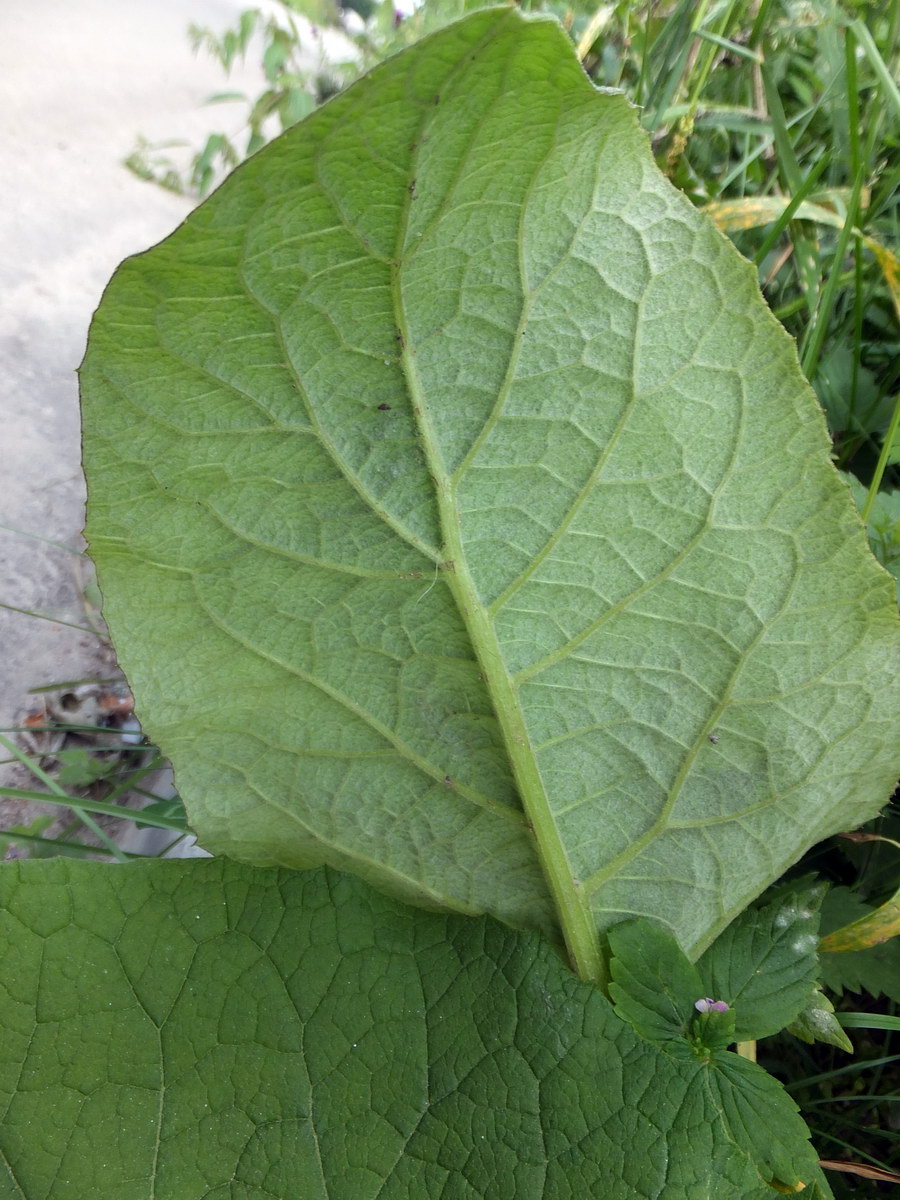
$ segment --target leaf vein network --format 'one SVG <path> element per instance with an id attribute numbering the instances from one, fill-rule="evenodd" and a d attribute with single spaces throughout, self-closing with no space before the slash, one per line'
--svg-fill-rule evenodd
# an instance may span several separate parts
<path id="1" fill-rule="evenodd" d="M 284 339 L 280 321 L 258 298 L 246 278 L 242 275 L 248 296 L 271 321 L 286 364 L 289 370 L 298 395 L 305 409 L 313 432 L 343 478 L 361 498 L 368 508 L 401 539 L 433 563 L 442 561 L 438 549 L 425 543 L 384 508 L 376 503 L 357 474 L 344 459 L 324 429 L 309 395 L 293 363 Z"/>
<path id="2" fill-rule="evenodd" d="M 268 652 L 237 632 L 209 607 L 199 589 L 195 586 L 196 599 L 213 624 L 228 636 L 253 653 L 320 691 L 341 706 L 353 717 L 368 727 L 392 747 L 400 757 L 440 784 L 445 785 L 446 771 L 432 763 L 414 750 L 390 728 L 342 692 L 321 679 L 279 656 Z M 453 791 L 466 800 L 477 806 L 516 822 L 520 822 L 524 819 L 518 811 L 483 794 L 479 790 L 456 780 Z"/>
<path id="3" fill-rule="evenodd" d="M 742 657 L 735 663 L 728 682 L 722 689 L 719 703 L 699 730 L 691 747 L 687 750 L 656 822 L 629 847 L 591 875 L 583 884 L 587 892 L 593 894 L 610 878 L 617 874 L 623 866 L 633 859 L 648 845 L 669 828 L 669 819 L 700 750 L 706 746 L 709 735 L 731 703 L 731 694 L 754 650 L 764 638 L 768 626 L 762 625 L 746 647 Z M 782 600 L 780 611 L 784 611 L 798 583 L 796 575 Z"/>

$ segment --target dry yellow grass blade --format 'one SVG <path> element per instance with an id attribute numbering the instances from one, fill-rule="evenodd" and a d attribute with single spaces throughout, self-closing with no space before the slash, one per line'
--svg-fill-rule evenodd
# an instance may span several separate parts
<path id="1" fill-rule="evenodd" d="M 704 206 L 704 210 L 723 232 L 733 232 L 763 226 L 779 219 L 790 202 L 790 197 L 773 196 L 769 197 L 748 197 L 734 200 L 714 201 Z M 875 239 L 855 228 L 854 233 L 875 257 L 884 276 L 899 324 L 900 320 L 900 261 L 894 253 Z M 809 201 L 803 201 L 794 214 L 795 220 L 806 220 L 840 229 L 844 224 L 844 217 L 835 210 Z"/>

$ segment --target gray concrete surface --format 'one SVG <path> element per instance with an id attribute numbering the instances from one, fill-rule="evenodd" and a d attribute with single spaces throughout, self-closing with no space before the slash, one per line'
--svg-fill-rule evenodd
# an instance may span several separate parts
<path id="1" fill-rule="evenodd" d="M 181 221 L 192 203 L 137 179 L 120 165 L 141 133 L 153 141 L 182 136 L 198 144 L 211 129 L 237 130 L 242 106 L 201 107 L 205 97 L 225 86 L 221 70 L 208 59 L 193 57 L 185 31 L 190 21 L 222 29 L 245 5 L 239 0 L 38 0 L 26 4 L 0 4 L 0 195 L 0 524 L 0 585 L 0 602 L 82 623 L 84 575 L 80 558 L 84 489 L 80 468 L 79 419 L 75 370 L 82 356 L 88 324 L 106 281 L 122 258 L 161 239 Z M 96 636 L 0 608 L 0 728 L 16 724 L 30 703 L 29 687 L 109 673 L 115 660 Z M 258 72 L 247 67 L 226 86 L 257 91 Z M 0 824 L 15 824 L 16 814 L 6 810 Z"/>

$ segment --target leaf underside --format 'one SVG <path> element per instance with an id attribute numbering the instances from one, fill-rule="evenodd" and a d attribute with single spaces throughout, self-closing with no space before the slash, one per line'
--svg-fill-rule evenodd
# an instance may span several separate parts
<path id="1" fill-rule="evenodd" d="M 0 872 L 0 969 L 4 1030 L 0 1046 L 0 1196 L 5 1200 L 274 1200 L 580 1200 L 589 1195 L 611 1200 L 766 1200 L 770 1178 L 811 1183 L 808 1195 L 827 1195 L 796 1107 L 764 1071 L 727 1053 L 715 1068 L 673 1059 L 635 1038 L 596 988 L 575 979 L 543 941 L 495 923 L 416 911 L 335 873 L 262 870 L 220 860 L 146 863 L 120 868 L 64 861 L 5 864 Z"/>
<path id="2" fill-rule="evenodd" d="M 751 268 L 658 172 L 626 99 L 592 89 L 558 26 L 506 9 L 479 12 L 388 62 L 248 161 L 164 243 L 119 268 L 96 316 L 82 373 L 90 538 L 114 638 L 148 732 L 174 763 L 192 822 L 207 848 L 262 865 L 338 866 L 415 903 L 493 914 L 514 925 L 565 933 L 581 973 L 590 976 L 600 930 L 630 913 L 658 918 L 693 956 L 814 840 L 872 816 L 890 789 L 896 761 L 897 623 L 889 578 L 872 561 L 791 343 L 763 306 Z"/>

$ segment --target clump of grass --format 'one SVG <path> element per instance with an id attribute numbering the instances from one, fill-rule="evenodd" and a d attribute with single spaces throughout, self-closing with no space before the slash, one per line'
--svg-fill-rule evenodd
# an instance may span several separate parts
<path id="1" fill-rule="evenodd" d="M 6 761 L 20 764 L 41 788 L 0 785 L 0 798 L 43 807 L 51 804 L 63 811 L 62 822 L 40 811 L 28 824 L 7 826 L 0 834 L 6 857 L 63 855 L 81 857 L 103 854 L 122 861 L 139 856 L 125 851 L 118 844 L 123 821 L 172 831 L 174 837 L 159 851 L 163 855 L 190 832 L 179 796 L 163 797 L 141 786 L 165 770 L 167 765 L 155 747 L 148 745 L 131 713 L 130 697 L 124 687 L 112 692 L 107 686 L 87 681 L 55 687 L 23 725 L 0 732 L 0 745 L 11 755 Z"/>

